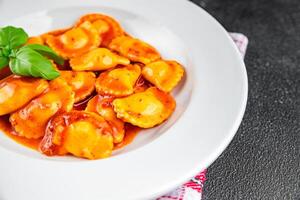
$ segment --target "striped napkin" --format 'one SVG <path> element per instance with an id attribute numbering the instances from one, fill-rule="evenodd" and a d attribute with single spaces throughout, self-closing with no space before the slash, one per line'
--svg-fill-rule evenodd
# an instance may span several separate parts
<path id="1" fill-rule="evenodd" d="M 201 200 L 202 196 L 203 186 L 206 180 L 206 169 L 198 174 L 193 178 L 173 191 L 161 197 L 157 198 L 157 200 Z M 247 47 L 248 43 L 248 39 L 245 35 L 238 33 L 230 33 L 231 38 L 232 38 L 239 50 L 243 58 L 246 52 Z"/>

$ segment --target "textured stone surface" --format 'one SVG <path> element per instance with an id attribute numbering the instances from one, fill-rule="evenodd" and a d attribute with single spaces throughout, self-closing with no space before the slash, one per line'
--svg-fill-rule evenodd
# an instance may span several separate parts
<path id="1" fill-rule="evenodd" d="M 204 200 L 225 199 L 300 199 L 300 0 L 251 0 L 247 1 L 235 0 L 192 0 L 197 4 L 201 6 L 217 19 L 228 31 L 241 32 L 248 36 L 250 42 L 245 60 L 249 81 L 249 97 L 246 112 L 242 123 L 234 139 L 224 152 L 208 169 L 207 180 L 204 189 Z"/>

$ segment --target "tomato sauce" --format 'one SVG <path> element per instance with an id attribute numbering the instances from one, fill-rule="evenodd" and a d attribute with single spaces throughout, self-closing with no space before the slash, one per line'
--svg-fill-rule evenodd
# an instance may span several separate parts
<path id="1" fill-rule="evenodd" d="M 81 110 L 85 110 L 86 107 L 88 102 L 95 96 L 94 92 L 93 94 L 89 96 L 85 99 L 81 101 L 76 103 L 73 105 L 73 109 L 76 110 L 80 111 Z"/>
<path id="2" fill-rule="evenodd" d="M 1 131 L 10 138 L 16 142 L 22 145 L 35 150 L 38 150 L 41 139 L 26 139 L 28 138 L 18 136 L 14 130 L 13 129 L 9 121 L 9 116 L 7 115 L 0 117 L 0 131 Z M 131 125 L 126 125 L 125 130 L 125 136 L 122 142 L 115 144 L 114 149 L 114 150 L 123 148 L 124 147 L 132 142 L 138 133 L 138 132 L 142 129 Z"/>
<path id="3" fill-rule="evenodd" d="M 138 133 L 141 129 L 141 128 L 131 125 L 127 125 L 125 128 L 125 136 L 122 142 L 121 142 L 117 144 L 115 144 L 114 149 L 114 150 L 122 148 L 127 145 L 131 143 L 134 139 Z"/>

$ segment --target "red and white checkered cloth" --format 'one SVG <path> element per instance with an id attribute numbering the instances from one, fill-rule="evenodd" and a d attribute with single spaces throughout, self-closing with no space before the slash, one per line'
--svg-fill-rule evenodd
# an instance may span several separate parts
<path id="1" fill-rule="evenodd" d="M 198 174 L 193 178 L 189 181 L 173 191 L 161 197 L 157 198 L 157 200 L 201 200 L 202 196 L 202 189 L 204 184 L 206 180 L 206 169 Z M 243 58 L 245 55 L 248 43 L 248 40 L 246 36 L 242 34 L 238 33 L 230 33 L 231 38 L 232 38 L 239 50 Z"/>

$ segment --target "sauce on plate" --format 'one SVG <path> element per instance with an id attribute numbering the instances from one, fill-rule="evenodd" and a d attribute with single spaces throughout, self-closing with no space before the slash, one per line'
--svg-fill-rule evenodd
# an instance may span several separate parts
<path id="1" fill-rule="evenodd" d="M 127 145 L 131 143 L 134 139 L 138 133 L 141 129 L 141 128 L 131 125 L 127 125 L 125 128 L 125 136 L 122 142 L 119 143 L 114 145 L 114 150 L 122 148 Z"/>
<path id="2" fill-rule="evenodd" d="M 0 131 L 1 131 L 7 136 L 12 139 L 16 142 L 31 149 L 38 150 L 39 144 L 42 139 L 43 138 L 37 139 L 26 139 L 28 138 L 18 136 L 14 130 L 13 129 L 9 121 L 9 115 L 5 115 L 0 117 Z M 122 142 L 115 144 L 114 149 L 114 150 L 123 148 L 124 147 L 132 142 L 137 135 L 141 128 L 135 127 L 137 126 L 127 125 L 126 128 L 125 132 L 125 136 Z"/>

